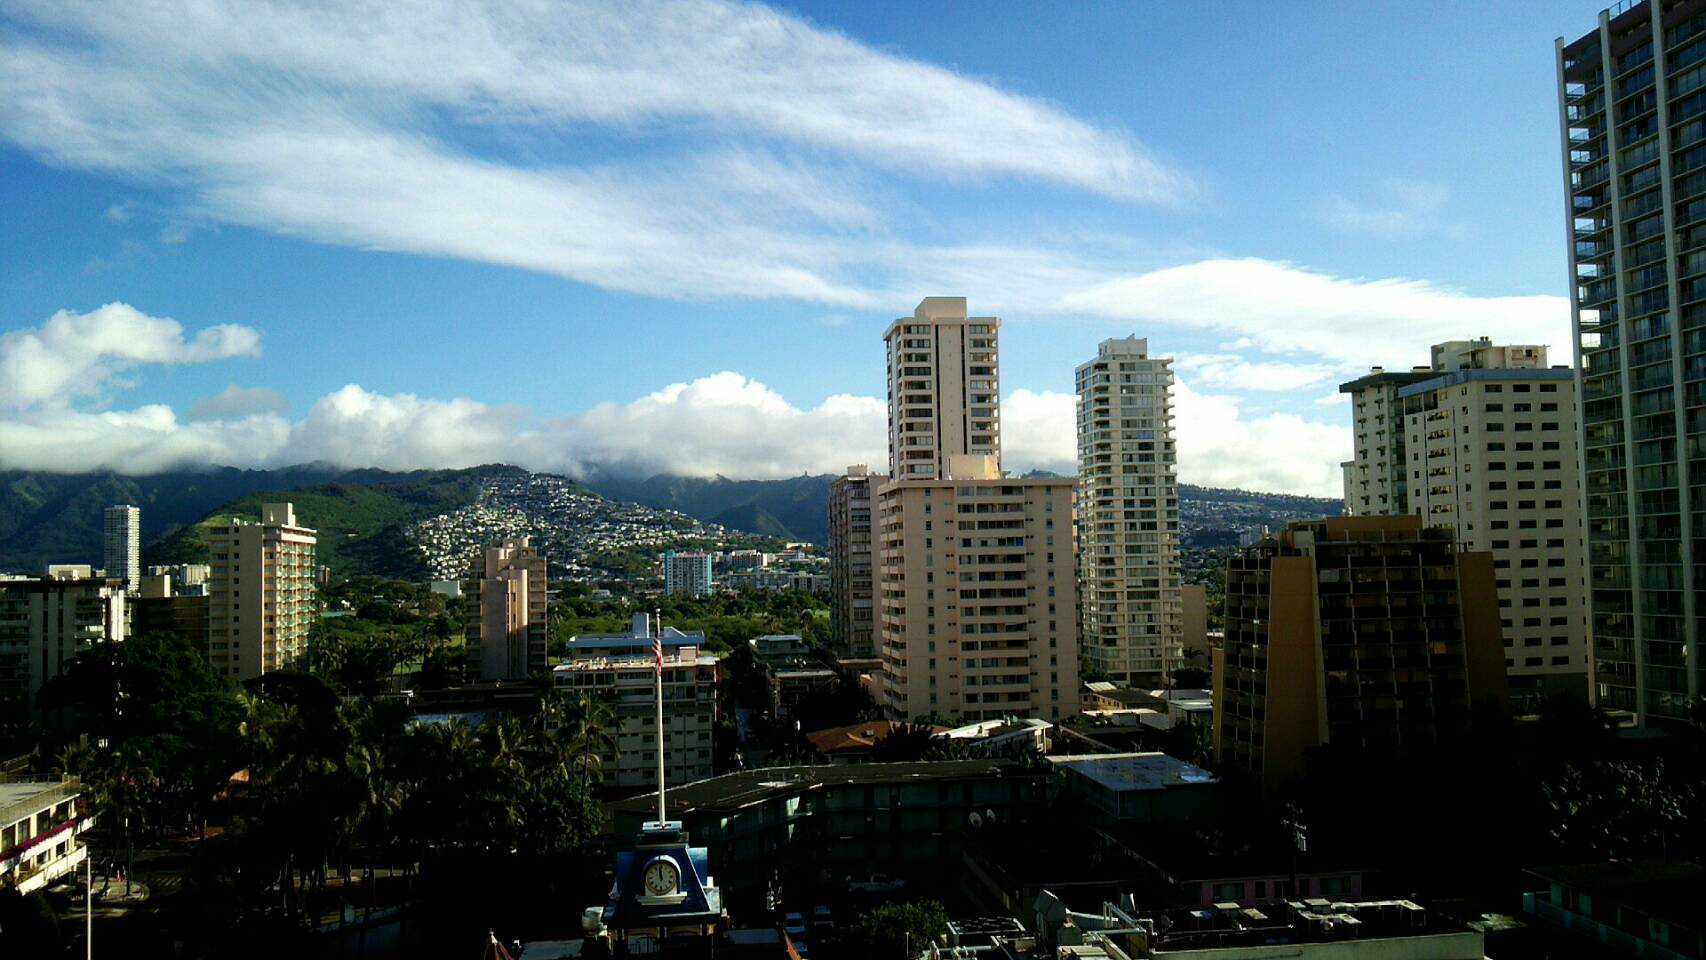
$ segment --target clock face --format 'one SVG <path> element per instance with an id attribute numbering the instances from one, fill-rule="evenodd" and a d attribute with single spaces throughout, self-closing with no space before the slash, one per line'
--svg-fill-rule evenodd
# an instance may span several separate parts
<path id="1" fill-rule="evenodd" d="M 679 873 L 675 864 L 665 859 L 658 859 L 647 865 L 643 874 L 643 883 L 646 893 L 652 896 L 665 896 L 677 892 L 679 880 Z"/>

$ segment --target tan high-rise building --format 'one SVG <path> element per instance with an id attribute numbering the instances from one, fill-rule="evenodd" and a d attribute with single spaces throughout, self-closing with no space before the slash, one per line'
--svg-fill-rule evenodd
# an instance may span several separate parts
<path id="1" fill-rule="evenodd" d="M 1073 479 L 1018 479 L 1001 476 L 990 457 L 952 457 L 944 479 L 890 481 L 878 493 L 880 679 L 880 703 L 893 720 L 939 715 L 967 722 L 1022 715 L 1060 721 L 1077 713 L 1078 652 L 1072 509 Z"/>
<path id="2" fill-rule="evenodd" d="M 1135 685 L 1159 685 L 1181 664 L 1183 617 L 1178 549 L 1179 519 L 1171 394 L 1173 382 L 1171 359 L 1150 357 L 1146 340 L 1132 337 L 1102 341 L 1096 358 L 1076 368 L 1078 464 L 1077 517 L 1082 652 L 1092 666 L 1116 680 Z"/>
<path id="3" fill-rule="evenodd" d="M 928 297 L 919 304 L 912 317 L 897 319 L 886 332 L 890 420 L 890 477 L 876 490 L 877 652 L 883 662 L 875 690 L 884 709 L 894 720 L 939 715 L 967 721 L 1021 715 L 1059 721 L 1078 712 L 1078 622 L 1072 517 L 1073 479 L 1010 479 L 1000 469 L 998 317 L 968 317 L 965 297 Z"/>
<path id="4" fill-rule="evenodd" d="M 279 669 L 302 669 L 306 664 L 310 631 L 318 612 L 314 578 L 317 537 L 315 530 L 298 525 L 292 503 L 263 504 L 260 523 L 233 518 L 208 530 L 211 570 L 209 580 L 209 658 L 216 671 L 243 681 Z"/>
<path id="5" fill-rule="evenodd" d="M 875 613 L 873 528 L 874 490 L 886 482 L 887 477 L 870 473 L 864 464 L 848 466 L 846 474 L 832 482 L 829 501 L 829 551 L 831 563 L 830 631 L 832 648 L 840 657 L 869 658 L 875 653 Z"/>
<path id="6" fill-rule="evenodd" d="M 522 680 L 546 669 L 548 613 L 546 559 L 523 537 L 507 539 L 485 548 L 474 561 L 463 584 L 467 668 L 469 680 Z"/>
<path id="7" fill-rule="evenodd" d="M 1503 709 L 1507 702 L 1492 554 L 1457 551 L 1449 529 L 1424 526 L 1422 518 L 1411 515 L 1294 521 L 1275 537 L 1243 550 L 1228 563 L 1225 642 L 1213 651 L 1216 770 L 1243 769 L 1267 792 L 1303 776 L 1306 749 L 1329 744 L 1378 750 L 1438 744 L 1445 735 L 1467 731 L 1475 705 L 1488 701 Z"/>
<path id="8" fill-rule="evenodd" d="M 944 477 L 949 457 L 967 454 L 1000 458 L 998 338 L 999 317 L 968 317 L 965 297 L 929 297 L 920 302 L 912 317 L 896 319 L 886 331 L 889 420 L 889 476 L 897 481 Z"/>
<path id="9" fill-rule="evenodd" d="M 1433 345 L 1429 364 L 1402 374 L 1374 373 L 1340 387 L 1355 397 L 1356 474 L 1347 471 L 1346 504 L 1352 516 L 1420 515 L 1428 525 L 1449 527 L 1462 548 L 1493 553 L 1510 678 L 1519 709 L 1534 708 L 1547 694 L 1589 695 L 1588 590 L 1575 389 L 1569 368 L 1547 368 L 1547 349 L 1539 345 L 1496 345 L 1482 338 Z"/>

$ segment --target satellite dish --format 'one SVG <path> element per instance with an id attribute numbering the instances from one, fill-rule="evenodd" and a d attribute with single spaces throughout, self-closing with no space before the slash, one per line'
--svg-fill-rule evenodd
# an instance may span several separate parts
<path id="1" fill-rule="evenodd" d="M 974 811 L 969 814 L 968 821 L 973 828 L 981 827 L 983 822 L 983 818 L 978 812 Z"/>
<path id="2" fill-rule="evenodd" d="M 992 809 L 987 809 L 984 813 L 984 817 L 988 822 L 992 824 L 998 820 L 995 811 Z"/>

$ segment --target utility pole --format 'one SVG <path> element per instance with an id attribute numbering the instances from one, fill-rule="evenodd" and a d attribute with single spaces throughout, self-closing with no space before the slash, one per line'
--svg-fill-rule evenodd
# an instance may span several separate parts
<path id="1" fill-rule="evenodd" d="M 93 856 L 89 851 L 89 847 L 85 843 L 86 883 L 86 929 L 85 933 L 86 953 L 87 960 L 92 960 L 92 906 Z"/>

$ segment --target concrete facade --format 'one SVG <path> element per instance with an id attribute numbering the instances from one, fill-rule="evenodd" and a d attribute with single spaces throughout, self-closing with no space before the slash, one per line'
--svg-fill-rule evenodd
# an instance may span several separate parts
<path id="1" fill-rule="evenodd" d="M 78 841 L 78 837 L 94 824 L 95 817 L 79 810 L 83 788 L 75 778 L 61 781 L 29 780 L 0 782 L 0 889 L 12 888 L 25 895 L 41 889 L 78 869 L 87 857 L 87 846 Z"/>
<path id="2" fill-rule="evenodd" d="M 1524 347 L 1527 357 L 1539 366 L 1468 367 L 1399 389 L 1410 455 L 1408 509 L 1428 525 L 1450 528 L 1461 549 L 1490 552 L 1495 567 L 1507 672 L 1522 710 L 1534 710 L 1547 695 L 1567 694 L 1586 700 L 1589 696 L 1589 597 L 1574 380 L 1569 369 L 1545 369 L 1545 347 Z"/>
<path id="3" fill-rule="evenodd" d="M 126 637 L 127 612 L 125 587 L 121 579 L 54 579 L 0 579 L 0 724 L 27 722 L 34 710 L 35 700 L 45 682 L 62 673 L 72 660 L 98 644 L 123 642 Z"/>
<path id="4" fill-rule="evenodd" d="M 606 786 L 624 789 L 656 786 L 655 662 L 646 614 L 638 614 L 631 635 L 597 635 L 573 638 L 568 646 L 568 658 L 552 670 L 553 685 L 572 699 L 584 692 L 611 702 L 617 715 L 616 754 L 603 757 Z M 673 787 L 713 776 L 713 740 L 718 714 L 715 688 L 718 670 L 716 658 L 700 653 L 703 636 L 665 628 L 663 638 L 664 742 L 666 782 Z"/>
<path id="5" fill-rule="evenodd" d="M 969 722 L 1018 715 L 1058 721 L 1076 714 L 1079 683 L 1071 479 L 1019 479 L 1002 477 L 985 458 L 957 458 L 945 479 L 891 482 L 879 491 L 880 654 L 884 664 L 878 682 L 878 702 L 894 720 L 940 715 Z M 982 469 L 970 469 L 966 459 L 977 460 Z"/>
<path id="6" fill-rule="evenodd" d="M 139 588 L 141 572 L 140 561 L 141 544 L 140 509 L 129 505 L 108 506 L 103 512 L 103 560 L 107 577 L 123 579 L 127 589 L 133 592 Z"/>
<path id="7" fill-rule="evenodd" d="M 467 670 L 470 678 L 482 681 L 523 679 L 546 668 L 548 616 L 547 601 L 547 561 L 524 537 L 506 539 L 485 548 L 472 565 L 461 589 L 464 608 Z"/>
<path id="8" fill-rule="evenodd" d="M 887 481 L 888 477 L 869 473 L 864 464 L 848 466 L 846 474 L 832 482 L 829 501 L 829 552 L 831 561 L 830 614 L 831 647 L 838 656 L 860 658 L 871 657 L 875 651 L 875 571 L 873 541 L 874 490 Z"/>
<path id="9" fill-rule="evenodd" d="M 217 672 L 237 680 L 247 680 L 278 669 L 301 669 L 306 662 L 311 625 L 318 615 L 315 582 L 316 531 L 298 524 L 291 503 L 263 504 L 260 523 L 233 518 L 210 527 L 207 534 L 210 552 L 208 657 Z"/>
<path id="10" fill-rule="evenodd" d="M 1000 449 L 998 339 L 1000 318 L 968 317 L 965 297 L 927 297 L 919 303 L 912 317 L 896 319 L 886 331 L 889 422 L 889 477 L 899 481 L 945 477 L 949 458 L 956 455 L 991 456 L 999 463 Z"/>
<path id="11" fill-rule="evenodd" d="M 1149 357 L 1147 340 L 1132 337 L 1102 341 L 1096 357 L 1076 370 L 1078 475 L 1077 506 L 1078 565 L 1082 651 L 1087 661 L 1103 673 L 1128 684 L 1162 683 L 1182 662 L 1183 617 L 1178 549 L 1179 519 L 1171 397 L 1173 381 L 1170 358 Z"/>
<path id="12" fill-rule="evenodd" d="M 1565 190 L 1575 361 L 1581 397 L 1580 416 L 1590 566 L 1595 697 L 1600 707 L 1629 712 L 1641 724 L 1686 722 L 1689 700 L 1701 694 L 1700 593 L 1706 582 L 1706 560 L 1699 545 L 1706 531 L 1706 376 L 1706 234 L 1698 222 L 1706 211 L 1705 119 L 1699 116 L 1706 9 L 1704 0 L 1631 0 L 1601 12 L 1594 30 L 1572 42 L 1556 41 L 1560 150 Z"/>
<path id="13" fill-rule="evenodd" d="M 1213 652 L 1213 706 L 1216 770 L 1241 769 L 1252 775 L 1266 793 L 1302 776 L 1305 749 L 1330 743 L 1375 748 L 1435 743 L 1443 733 L 1468 729 L 1473 706 L 1485 700 L 1509 708 L 1491 554 L 1457 551 L 1449 529 L 1424 527 L 1421 517 L 1409 516 L 1292 521 L 1276 538 L 1246 550 L 1228 562 L 1226 643 Z"/>
<path id="14" fill-rule="evenodd" d="M 671 551 L 665 553 L 662 562 L 665 593 L 673 595 L 708 596 L 713 592 L 712 556 L 702 552 L 679 552 Z"/>

